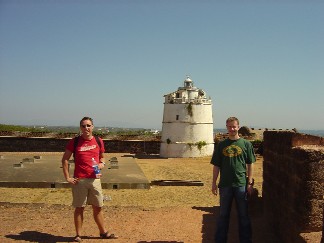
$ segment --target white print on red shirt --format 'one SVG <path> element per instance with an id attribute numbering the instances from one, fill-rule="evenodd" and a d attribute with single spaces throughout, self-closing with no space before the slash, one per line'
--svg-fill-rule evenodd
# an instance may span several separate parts
<path id="1" fill-rule="evenodd" d="M 96 148 L 96 145 L 90 145 L 92 146 L 87 146 L 81 147 L 79 151 L 86 151 L 91 150 Z"/>

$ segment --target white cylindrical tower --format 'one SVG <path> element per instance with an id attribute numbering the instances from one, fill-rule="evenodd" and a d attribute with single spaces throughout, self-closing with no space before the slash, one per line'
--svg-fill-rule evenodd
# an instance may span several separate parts
<path id="1" fill-rule="evenodd" d="M 193 81 L 187 76 L 183 87 L 179 87 L 177 91 L 164 95 L 165 99 L 164 106 L 160 152 L 160 157 L 200 157 L 212 155 L 214 147 L 213 134 L 212 104 L 211 99 L 207 99 L 204 91 L 193 86 Z"/>

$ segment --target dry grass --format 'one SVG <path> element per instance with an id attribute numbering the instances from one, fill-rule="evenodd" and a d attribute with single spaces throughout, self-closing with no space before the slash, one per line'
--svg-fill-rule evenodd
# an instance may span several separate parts
<path id="1" fill-rule="evenodd" d="M 135 159 L 141 168 L 149 181 L 156 180 L 189 180 L 202 181 L 205 186 L 153 186 L 148 190 L 146 189 L 104 190 L 104 195 L 109 196 L 113 199 L 104 203 L 109 206 L 126 206 L 155 207 L 184 206 L 196 206 L 205 207 L 218 205 L 218 199 L 211 194 L 212 166 L 210 163 L 210 157 L 202 158 L 175 158 L 163 159 L 155 158 Z M 34 203 L 57 204 L 70 205 L 72 198 L 70 189 L 61 189 L 39 188 L 35 189 L 23 188 L 0 188 L 0 202 L 25 203 Z M 255 173 L 256 187 L 261 193 L 262 177 L 262 159 L 260 156 L 255 164 Z M 111 155 L 106 156 L 111 158 Z"/>

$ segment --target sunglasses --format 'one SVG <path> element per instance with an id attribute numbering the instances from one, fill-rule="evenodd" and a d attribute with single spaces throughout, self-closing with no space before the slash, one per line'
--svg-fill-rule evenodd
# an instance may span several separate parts
<path id="1" fill-rule="evenodd" d="M 81 127 L 86 128 L 87 127 L 91 127 L 93 125 L 87 124 L 85 125 L 81 125 Z"/>

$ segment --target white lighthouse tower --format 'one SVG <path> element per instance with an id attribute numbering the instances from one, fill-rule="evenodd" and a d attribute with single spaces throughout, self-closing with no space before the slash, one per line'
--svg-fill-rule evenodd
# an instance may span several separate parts
<path id="1" fill-rule="evenodd" d="M 163 96 L 165 97 L 161 139 L 160 154 L 161 157 L 200 157 L 212 155 L 214 147 L 213 134 L 212 101 L 206 98 L 206 93 L 201 89 L 195 88 L 192 81 L 188 75 L 184 82 L 184 86 L 177 89 L 179 90 Z"/>

